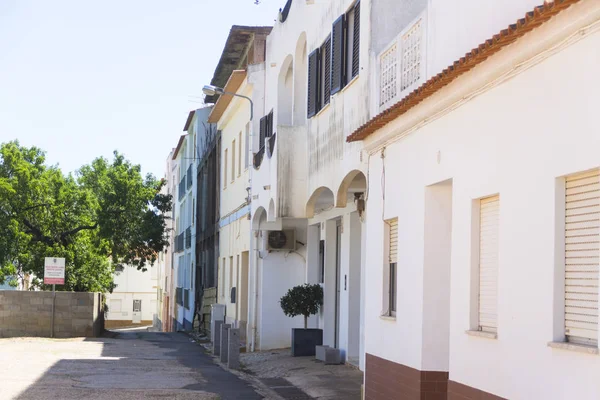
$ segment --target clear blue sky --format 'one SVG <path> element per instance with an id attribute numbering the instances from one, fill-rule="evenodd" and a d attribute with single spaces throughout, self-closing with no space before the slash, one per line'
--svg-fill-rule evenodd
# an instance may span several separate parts
<path id="1" fill-rule="evenodd" d="M 99 156 L 110 157 L 115 149 L 125 154 L 128 159 L 142 165 L 142 170 L 162 177 L 166 158 L 171 148 L 176 146 L 189 111 L 200 106 L 189 96 L 202 96 L 201 87 L 210 82 L 231 25 L 273 25 L 278 10 L 286 0 L 261 0 L 258 6 L 251 0 L 115 0 L 94 1 L 72 0 L 0 0 L 0 142 L 17 139 L 24 145 L 34 145 L 46 150 L 49 163 L 60 165 L 64 172 L 74 171 Z"/>

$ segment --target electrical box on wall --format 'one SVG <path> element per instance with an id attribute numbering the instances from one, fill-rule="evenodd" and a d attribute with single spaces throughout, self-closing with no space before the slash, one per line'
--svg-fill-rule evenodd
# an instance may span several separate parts
<path id="1" fill-rule="evenodd" d="M 269 231 L 267 239 L 267 250 L 272 251 L 294 251 L 296 248 L 296 239 L 294 230 L 282 230 L 280 231 Z"/>

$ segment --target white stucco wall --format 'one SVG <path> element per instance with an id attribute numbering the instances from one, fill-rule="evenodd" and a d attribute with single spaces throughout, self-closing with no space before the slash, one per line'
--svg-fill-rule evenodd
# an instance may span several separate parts
<path id="1" fill-rule="evenodd" d="M 246 189 L 249 185 L 249 171 L 252 161 L 250 157 L 248 169 L 245 167 L 244 158 L 246 150 L 245 136 L 246 126 L 250 121 L 250 104 L 246 99 L 234 97 L 216 125 L 221 132 L 221 187 L 220 206 L 221 226 L 219 236 L 218 303 L 226 305 L 226 322 L 235 324 L 242 316 L 239 295 L 244 293 L 240 289 L 240 276 L 242 268 L 242 253 L 250 250 L 250 222 L 248 218 L 249 208 L 247 204 L 248 193 Z M 252 85 L 245 79 L 237 92 L 248 97 L 253 97 Z M 236 287 L 238 297 L 235 303 L 231 303 L 230 291 L 231 287 Z M 234 179 L 232 181 L 232 155 L 236 152 L 234 161 L 235 167 Z M 227 176 L 225 176 L 224 156 L 227 149 Z M 232 149 L 232 144 L 235 139 L 235 151 Z M 240 132 L 242 146 L 240 151 Z M 233 266 L 231 263 L 233 257 Z"/>
<path id="2" fill-rule="evenodd" d="M 598 66 L 600 62 L 600 34 L 597 30 L 538 63 L 521 69 L 521 73 L 486 91 L 451 111 L 432 119 L 400 140 L 384 141 L 404 132 L 412 115 L 433 108 L 448 93 L 467 87 L 477 79 L 490 73 L 490 65 L 502 65 L 518 52 L 525 53 L 558 31 L 565 37 L 575 29 L 600 16 L 599 3 L 584 2 L 564 12 L 545 26 L 512 45 L 413 110 L 384 128 L 363 143 L 374 153 L 370 160 L 370 187 L 367 205 L 367 263 L 365 324 L 366 328 L 366 352 L 418 369 L 443 369 L 443 363 L 448 362 L 450 379 L 509 399 L 595 399 L 600 397 L 600 384 L 597 378 L 600 362 L 598 356 L 550 348 L 547 343 L 557 338 L 556 326 L 561 326 L 562 314 L 554 310 L 555 282 L 555 256 L 557 215 L 556 192 L 560 177 L 600 166 L 600 136 L 596 113 L 600 106 Z M 470 328 L 472 240 L 471 221 L 473 199 L 500 193 L 498 304 L 498 336 L 496 340 L 470 336 L 464 332 Z M 452 224 L 450 281 L 445 283 L 440 275 L 424 274 L 427 204 L 425 200 L 426 186 L 452 179 Z M 394 218 L 399 220 L 397 313 L 395 321 L 381 319 L 384 258 L 379 244 L 383 239 L 383 219 Z M 431 315 L 423 298 L 424 288 L 438 286 L 445 290 L 450 287 L 450 318 L 425 321 Z M 448 353 L 432 342 L 423 332 L 437 329 L 449 331 Z M 382 191 L 382 161 L 378 144 L 385 146 L 385 206 Z M 440 64 L 448 64 L 448 55 L 437 55 Z"/>
<path id="3" fill-rule="evenodd" d="M 279 303 L 280 298 L 292 287 L 305 283 L 305 274 L 306 246 L 298 244 L 295 252 L 283 251 L 267 251 L 266 247 L 268 231 L 261 231 L 258 237 L 260 253 L 258 261 L 259 284 L 258 313 L 258 350 L 264 350 L 291 347 L 291 328 L 303 328 L 304 324 L 303 316 L 291 318 L 284 315 Z M 306 244 L 307 227 L 306 220 L 294 220 L 288 219 L 283 221 L 283 229 L 295 229 L 297 241 Z"/>
<path id="4" fill-rule="evenodd" d="M 154 316 L 157 312 L 158 265 L 148 266 L 147 271 L 143 272 L 135 267 L 125 266 L 122 272 L 115 272 L 114 277 L 114 282 L 116 286 L 112 293 L 106 294 L 107 303 L 110 308 L 106 316 L 106 320 L 132 320 L 133 304 L 134 299 L 142 300 L 142 321 L 153 321 Z M 120 312 L 114 308 L 111 310 L 111 300 L 120 300 L 120 304 L 121 308 Z"/>

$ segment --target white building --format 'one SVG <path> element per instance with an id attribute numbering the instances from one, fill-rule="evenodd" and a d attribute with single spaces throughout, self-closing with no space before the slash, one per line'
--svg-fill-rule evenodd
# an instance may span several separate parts
<path id="1" fill-rule="evenodd" d="M 256 349 L 266 349 L 290 346 L 292 328 L 303 327 L 302 317 L 292 319 L 284 316 L 278 301 L 291 287 L 305 283 L 321 283 L 324 288 L 324 305 L 319 315 L 309 319 L 309 328 L 323 328 L 323 344 L 339 348 L 345 361 L 362 366 L 364 261 L 364 216 L 362 212 L 366 190 L 367 160 L 362 156 L 360 143 L 347 144 L 344 138 L 369 119 L 370 111 L 368 105 L 369 91 L 370 1 L 333 0 L 328 2 L 289 2 L 267 40 L 266 60 L 263 66 L 265 87 L 264 101 L 255 98 L 255 103 L 262 102 L 265 127 L 262 134 L 254 136 L 255 168 L 252 174 L 252 226 L 256 239 L 255 250 L 250 263 L 256 263 L 258 271 L 256 317 L 257 324 Z"/>
<path id="2" fill-rule="evenodd" d="M 112 293 L 106 294 L 106 303 L 108 306 L 108 311 L 105 315 L 105 328 L 115 328 L 139 325 L 152 325 L 157 312 L 157 299 L 158 275 L 157 277 L 158 268 L 156 264 L 147 266 L 147 271 L 143 271 L 131 266 L 117 267 L 114 276 L 114 282 L 116 286 Z"/>
<path id="3" fill-rule="evenodd" d="M 196 130 L 196 126 L 193 122 L 194 115 L 190 114 L 192 118 L 188 118 L 184 128 L 187 134 L 182 135 L 172 157 L 177 165 L 173 181 L 178 183 L 177 195 L 173 198 L 174 238 L 173 261 L 174 273 L 173 277 L 175 289 L 174 308 L 174 322 L 173 331 L 181 330 L 190 331 L 193 326 L 195 311 L 195 243 L 195 239 L 196 185 Z"/>
<path id="4" fill-rule="evenodd" d="M 167 332 L 172 331 L 174 308 L 174 297 L 175 289 L 173 285 L 173 259 L 175 244 L 175 236 L 173 232 L 173 217 L 174 213 L 173 210 L 169 213 L 166 224 L 169 246 L 163 252 L 159 253 L 157 264 L 158 287 L 157 290 L 157 319 L 154 326 L 159 330 Z M 163 194 L 168 194 L 172 196 L 173 206 L 175 205 L 178 193 L 178 183 L 175 179 L 175 175 L 177 171 L 177 163 L 173 159 L 174 148 L 167 158 L 165 165 L 165 175 L 164 173 L 165 184 L 161 190 Z"/>
<path id="5" fill-rule="evenodd" d="M 600 105 L 600 2 L 593 0 L 563 0 L 541 6 L 524 16 L 539 0 L 480 1 L 409 0 L 393 2 L 400 13 L 372 2 L 372 21 L 382 28 L 391 27 L 387 42 L 372 41 L 373 49 L 369 106 L 374 116 L 347 139 L 363 143 L 362 158 L 368 161 L 366 304 L 364 316 L 366 361 L 365 394 L 367 399 L 423 398 L 430 399 L 600 399 L 598 335 L 598 282 L 600 207 L 600 130 L 597 116 Z"/>

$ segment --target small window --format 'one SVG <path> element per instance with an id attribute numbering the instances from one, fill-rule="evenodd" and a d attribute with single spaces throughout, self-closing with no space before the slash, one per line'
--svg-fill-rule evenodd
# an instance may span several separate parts
<path id="1" fill-rule="evenodd" d="M 249 154 L 250 150 L 249 146 L 250 140 L 250 123 L 249 121 L 246 125 L 245 130 L 245 145 L 244 162 L 244 166 L 246 170 L 249 166 Z"/>
<path id="2" fill-rule="evenodd" d="M 223 188 L 225 189 L 227 186 L 227 182 L 228 174 L 227 176 L 228 170 L 227 171 L 228 163 L 228 149 L 225 149 L 224 152 L 224 159 L 223 166 L 224 170 L 223 175 Z"/>
<path id="3" fill-rule="evenodd" d="M 600 226 L 600 168 L 577 174 L 566 177 L 565 188 L 565 313 L 565 334 L 567 341 L 597 347 L 598 343 L 598 288 L 600 264 L 599 260 Z"/>
<path id="4" fill-rule="evenodd" d="M 109 313 L 121 313 L 122 311 L 122 300 L 120 299 L 110 299 L 109 306 Z"/>
<path id="5" fill-rule="evenodd" d="M 241 167 L 242 155 L 242 133 L 240 130 L 238 137 L 239 154 L 238 155 L 238 177 L 241 176 L 242 166 Z"/>
<path id="6" fill-rule="evenodd" d="M 141 312 L 141 310 L 142 300 L 138 299 L 134 299 L 133 302 L 133 312 Z"/>
<path id="7" fill-rule="evenodd" d="M 497 333 L 497 309 L 498 297 L 497 293 L 498 289 L 497 281 L 498 277 L 498 263 L 499 255 L 498 251 L 499 233 L 499 214 L 500 200 L 498 195 L 480 199 L 479 234 L 479 283 L 478 330 L 484 332 Z"/>
<path id="8" fill-rule="evenodd" d="M 325 242 L 324 240 L 320 240 L 319 247 L 319 275 L 320 273 L 319 279 L 319 283 L 324 283 L 325 267 Z"/>
<path id="9" fill-rule="evenodd" d="M 396 316 L 397 296 L 397 267 L 398 245 L 398 222 L 397 218 L 395 218 L 385 222 L 387 241 L 387 257 L 385 265 L 384 278 L 384 291 L 385 295 L 384 300 L 384 305 L 385 315 L 392 316 Z"/>
<path id="10" fill-rule="evenodd" d="M 235 167 L 236 147 L 236 140 L 234 139 L 232 143 L 232 147 L 231 164 L 231 182 L 233 183 L 235 179 Z"/>

